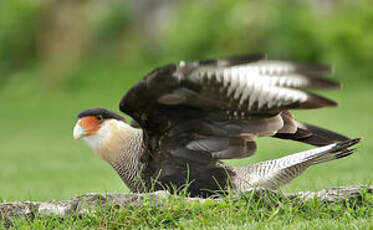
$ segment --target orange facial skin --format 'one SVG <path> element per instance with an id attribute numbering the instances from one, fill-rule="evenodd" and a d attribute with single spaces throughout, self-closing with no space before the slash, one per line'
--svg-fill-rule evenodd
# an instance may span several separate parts
<path id="1" fill-rule="evenodd" d="M 85 130 L 85 135 L 87 136 L 93 134 L 100 129 L 102 121 L 102 120 L 97 118 L 96 116 L 88 116 L 81 118 L 78 124 Z"/>

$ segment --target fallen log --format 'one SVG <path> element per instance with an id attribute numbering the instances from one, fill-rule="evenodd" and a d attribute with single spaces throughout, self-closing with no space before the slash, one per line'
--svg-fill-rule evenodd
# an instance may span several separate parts
<path id="1" fill-rule="evenodd" d="M 37 215 L 51 215 L 63 217 L 72 214 L 83 214 L 91 212 L 103 207 L 112 206 L 118 208 L 131 205 L 134 206 L 141 206 L 145 200 L 155 205 L 163 205 L 167 199 L 176 196 L 164 191 L 158 191 L 153 193 L 135 194 L 85 194 L 74 198 L 70 200 L 60 201 L 39 202 L 21 201 L 0 203 L 0 221 L 7 223 L 11 218 L 19 216 L 25 217 L 31 219 Z M 310 199 L 319 199 L 323 201 L 332 203 L 351 198 L 358 198 L 362 196 L 362 192 L 367 193 L 373 193 L 373 186 L 345 186 L 341 187 L 334 187 L 314 192 L 309 191 L 289 194 L 274 191 L 268 191 L 276 196 L 276 194 L 287 197 L 289 199 L 298 199 L 306 201 Z M 208 198 L 206 199 L 198 198 L 178 197 L 188 202 L 197 202 L 202 203 L 208 200 L 215 202 L 221 202 L 224 198 L 219 197 L 215 198 Z M 262 193 L 255 193 L 259 196 Z M 266 192 L 269 190 L 261 190 Z"/>

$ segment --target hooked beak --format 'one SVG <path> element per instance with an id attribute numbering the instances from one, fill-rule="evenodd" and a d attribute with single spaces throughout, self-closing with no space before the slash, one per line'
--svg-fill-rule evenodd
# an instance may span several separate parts
<path id="1" fill-rule="evenodd" d="M 74 128 L 73 132 L 73 136 L 75 140 L 79 140 L 80 139 L 84 136 L 85 136 L 86 132 L 85 129 L 80 126 L 79 123 L 77 123 Z"/>

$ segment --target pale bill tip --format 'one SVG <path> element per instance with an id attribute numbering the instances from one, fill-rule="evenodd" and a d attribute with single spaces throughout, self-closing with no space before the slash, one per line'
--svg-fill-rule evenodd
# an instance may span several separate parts
<path id="1" fill-rule="evenodd" d="M 73 136 L 75 140 L 78 140 L 82 138 L 85 134 L 85 130 L 78 124 L 76 124 L 73 131 Z"/>

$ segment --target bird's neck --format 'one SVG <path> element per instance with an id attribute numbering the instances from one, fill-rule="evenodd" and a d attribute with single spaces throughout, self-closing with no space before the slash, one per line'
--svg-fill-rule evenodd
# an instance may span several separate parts
<path id="1" fill-rule="evenodd" d="M 95 147 L 94 150 L 99 156 L 113 167 L 117 172 L 120 176 L 124 183 L 132 190 L 137 190 L 136 185 L 136 181 L 139 180 L 140 173 L 143 166 L 140 161 L 140 159 L 144 153 L 143 142 L 143 130 L 134 128 L 126 124 L 113 124 L 115 123 L 107 125 L 103 131 L 103 132 L 111 134 L 107 137 L 102 139 L 100 145 Z"/>
<path id="2" fill-rule="evenodd" d="M 143 131 L 140 129 L 134 129 L 130 137 L 127 136 L 121 143 L 122 148 L 119 155 L 115 160 L 110 162 L 110 163 L 119 175 L 125 184 L 129 187 L 131 191 L 135 191 L 139 190 L 138 185 L 142 184 L 141 183 L 141 172 L 144 166 L 141 162 L 140 159 L 144 153 L 143 140 Z"/>

